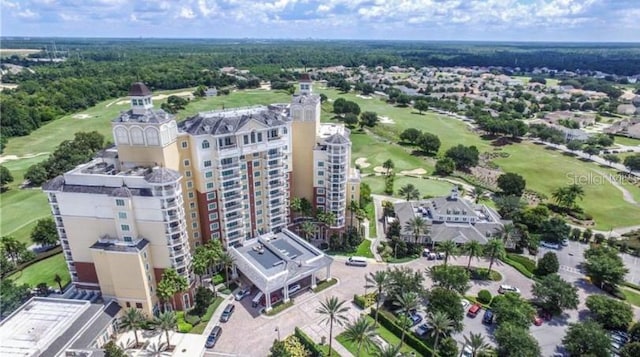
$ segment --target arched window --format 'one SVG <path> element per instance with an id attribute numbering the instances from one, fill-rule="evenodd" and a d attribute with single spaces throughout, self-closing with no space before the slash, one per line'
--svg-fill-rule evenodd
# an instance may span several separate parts
<path id="1" fill-rule="evenodd" d="M 202 143 L 202 149 L 207 149 L 211 146 L 210 145 L 208 141 L 209 140 L 204 140 Z"/>
<path id="2" fill-rule="evenodd" d="M 148 128 L 145 130 L 145 134 L 147 145 L 159 145 L 158 131 L 156 129 L 152 128 Z"/>
<path id="3" fill-rule="evenodd" d="M 255 143 L 256 141 L 256 134 L 255 132 L 251 132 L 250 137 L 250 139 L 251 143 Z"/>
<path id="4" fill-rule="evenodd" d="M 119 127 L 115 129 L 115 135 L 117 143 L 118 144 L 129 144 L 129 137 L 126 129 L 122 127 Z"/>
<path id="5" fill-rule="evenodd" d="M 137 145 L 143 145 L 144 143 L 143 131 L 139 128 L 132 128 L 130 134 L 131 134 L 131 138 L 132 144 Z"/>

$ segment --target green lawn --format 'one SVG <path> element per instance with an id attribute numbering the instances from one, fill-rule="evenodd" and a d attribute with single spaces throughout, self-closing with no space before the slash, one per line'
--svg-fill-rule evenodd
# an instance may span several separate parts
<path id="1" fill-rule="evenodd" d="M 640 307 L 640 292 L 636 290 L 624 287 L 621 287 L 621 290 L 625 297 L 627 302 L 637 307 Z"/>
<path id="2" fill-rule="evenodd" d="M 394 197 L 401 197 L 398 192 L 402 186 L 409 184 L 413 184 L 419 191 L 422 197 L 426 195 L 433 196 L 440 196 L 445 195 L 451 191 L 453 184 L 443 181 L 439 181 L 423 178 L 400 176 L 396 176 L 394 183 Z M 384 176 L 369 176 L 363 177 L 363 182 L 367 183 L 371 188 L 372 193 L 383 194 L 384 188 Z"/>
<path id="3" fill-rule="evenodd" d="M 359 158 L 367 158 L 367 163 L 371 166 L 365 167 L 360 167 L 362 173 L 373 173 L 374 167 L 382 165 L 386 160 L 391 159 L 394 163 L 394 171 L 399 172 L 405 170 L 412 170 L 422 168 L 428 171 L 433 171 L 433 165 L 428 158 L 419 156 L 411 155 L 410 150 L 398 145 L 382 142 L 365 133 L 354 130 L 351 135 L 352 145 L 352 161 L 355 162 Z"/>
<path id="4" fill-rule="evenodd" d="M 364 257 L 370 258 L 374 258 L 370 248 L 371 246 L 371 241 L 367 239 L 365 239 L 358 247 L 354 255 Z"/>
<path id="5" fill-rule="evenodd" d="M 637 139 L 620 136 L 615 136 L 615 143 L 624 145 L 629 146 L 640 146 L 640 139 Z"/>
<path id="6" fill-rule="evenodd" d="M 70 282 L 70 277 L 64 257 L 62 253 L 60 253 L 31 265 L 23 270 L 15 273 L 8 277 L 11 279 L 20 284 L 27 284 L 32 287 L 36 287 L 40 283 L 45 282 L 51 287 L 58 288 L 58 285 L 54 279 L 56 273 L 62 277 L 62 285 L 64 286 Z"/>
<path id="7" fill-rule="evenodd" d="M 383 327 L 380 325 L 376 330 L 379 336 L 383 339 L 390 344 L 395 346 L 400 344 L 400 338 L 396 337 L 392 332 Z M 357 345 L 344 337 L 344 332 L 336 337 L 336 340 L 346 348 L 350 352 L 355 356 L 357 355 Z M 360 357 L 375 356 L 375 351 L 379 351 L 378 346 L 373 345 L 368 351 L 363 347 L 360 352 Z M 401 347 L 401 352 L 406 355 L 411 355 L 418 356 L 419 354 L 412 348 L 404 344 L 402 348 Z M 375 321 L 369 316 L 365 316 L 369 321 L 373 323 Z"/>

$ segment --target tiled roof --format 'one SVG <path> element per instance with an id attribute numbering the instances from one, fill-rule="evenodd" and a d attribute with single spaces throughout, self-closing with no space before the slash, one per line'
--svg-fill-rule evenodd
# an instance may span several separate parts
<path id="1" fill-rule="evenodd" d="M 145 180 L 149 183 L 168 183 L 177 181 L 181 177 L 178 172 L 170 169 L 164 168 L 154 168 L 150 173 L 145 176 Z"/>
<path id="2" fill-rule="evenodd" d="M 129 96 L 147 96 L 152 94 L 151 90 L 143 83 L 141 82 L 136 82 L 131 85 L 131 86 L 128 93 Z"/>
<path id="3" fill-rule="evenodd" d="M 161 109 L 150 109 L 145 111 L 141 114 L 137 113 L 132 109 L 127 111 L 121 112 L 119 116 L 114 119 L 113 122 L 126 122 L 149 123 L 155 123 L 159 124 L 168 122 L 174 119 L 173 115 L 168 113 Z"/>
<path id="4" fill-rule="evenodd" d="M 348 144 L 350 141 L 342 135 L 337 133 L 335 134 L 334 134 L 324 140 L 324 143 L 331 144 Z"/>
<path id="5" fill-rule="evenodd" d="M 289 119 L 277 111 L 270 110 L 266 107 L 245 109 L 201 113 L 180 123 L 180 129 L 194 135 L 212 134 L 211 135 L 231 134 L 236 132 L 248 122 L 252 120 L 258 121 L 268 127 L 283 125 Z"/>

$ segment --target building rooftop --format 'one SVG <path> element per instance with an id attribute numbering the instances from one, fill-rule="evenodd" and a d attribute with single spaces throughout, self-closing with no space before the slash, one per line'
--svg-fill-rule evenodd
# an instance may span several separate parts
<path id="1" fill-rule="evenodd" d="M 289 230 L 285 229 L 277 233 L 268 233 L 247 241 L 241 246 L 232 247 L 231 252 L 236 258 L 236 263 L 242 272 L 263 291 L 283 287 L 286 281 L 294 281 L 308 273 L 330 265 L 333 259 Z"/>
<path id="2" fill-rule="evenodd" d="M 144 111 L 140 113 L 133 110 L 135 109 L 131 109 L 122 112 L 111 122 L 116 123 L 125 123 L 129 122 L 136 123 L 149 123 L 160 124 L 169 122 L 174 120 L 174 116 L 168 113 L 161 109 L 155 109 L 151 108 Z"/>
<path id="3" fill-rule="evenodd" d="M 91 249 L 97 249 L 106 251 L 123 252 L 138 252 L 148 245 L 149 241 L 145 239 L 140 239 L 130 244 L 117 244 L 115 239 L 108 239 L 110 240 L 99 241 L 90 246 Z"/>
<path id="4" fill-rule="evenodd" d="M 294 94 L 292 97 L 292 104 L 315 104 L 320 103 L 320 96 L 315 94 Z"/>
<path id="5" fill-rule="evenodd" d="M 129 96 L 147 96 L 152 94 L 151 90 L 143 83 L 141 82 L 136 82 L 131 85 L 131 86 L 128 93 Z"/>
<path id="6" fill-rule="evenodd" d="M 319 128 L 318 134 L 320 138 L 327 138 L 337 134 L 347 137 L 350 135 L 350 131 L 342 124 L 321 124 Z"/>
<path id="7" fill-rule="evenodd" d="M 277 126 L 285 124 L 289 119 L 279 110 L 272 110 L 264 106 L 254 106 L 256 107 L 238 108 L 206 112 L 202 112 L 195 116 L 189 118 L 179 124 L 179 129 L 193 135 L 202 135 L 207 134 L 216 135 L 231 134 L 236 132 L 252 119 L 268 127 Z"/>
<path id="8" fill-rule="evenodd" d="M 38 356 L 56 356 L 60 354 L 70 345 L 86 348 L 96 340 L 90 336 L 94 332 L 95 338 L 109 324 L 121 308 L 114 301 L 106 306 L 99 304 L 93 304 L 88 301 L 37 297 L 29 300 L 0 324 L 0 355 L 4 357 L 17 356 L 25 357 Z"/>

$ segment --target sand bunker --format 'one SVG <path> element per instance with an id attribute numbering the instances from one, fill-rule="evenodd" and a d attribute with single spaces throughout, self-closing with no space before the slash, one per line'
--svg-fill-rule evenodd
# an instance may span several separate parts
<path id="1" fill-rule="evenodd" d="M 373 168 L 373 171 L 377 173 L 387 174 L 385 173 L 387 173 L 387 169 L 386 169 L 381 166 L 377 166 Z"/>
<path id="2" fill-rule="evenodd" d="M 87 119 L 91 117 L 90 115 L 86 114 L 76 114 L 72 116 L 72 118 L 77 119 Z"/>
<path id="3" fill-rule="evenodd" d="M 358 158 L 355 162 L 355 164 L 361 168 L 366 168 L 371 166 L 371 164 L 367 162 L 367 158 Z"/>
<path id="4" fill-rule="evenodd" d="M 404 170 L 400 172 L 400 174 L 405 175 L 423 175 L 427 174 L 427 171 L 425 169 L 421 168 L 416 168 L 418 169 L 408 170 Z"/>
<path id="5" fill-rule="evenodd" d="M 358 94 L 358 95 L 355 96 L 362 99 L 372 99 L 372 97 L 371 96 L 367 96 Z"/>
<path id="6" fill-rule="evenodd" d="M 15 155 L 8 155 L 0 156 L 0 164 L 1 164 L 8 161 L 23 159 L 27 159 L 32 158 L 43 155 L 47 155 L 50 153 L 48 152 L 40 152 L 42 153 L 33 154 L 29 154 L 19 157 Z"/>
<path id="7" fill-rule="evenodd" d="M 386 116 L 379 116 L 378 118 L 380 123 L 383 124 L 395 124 L 395 121 Z"/>

